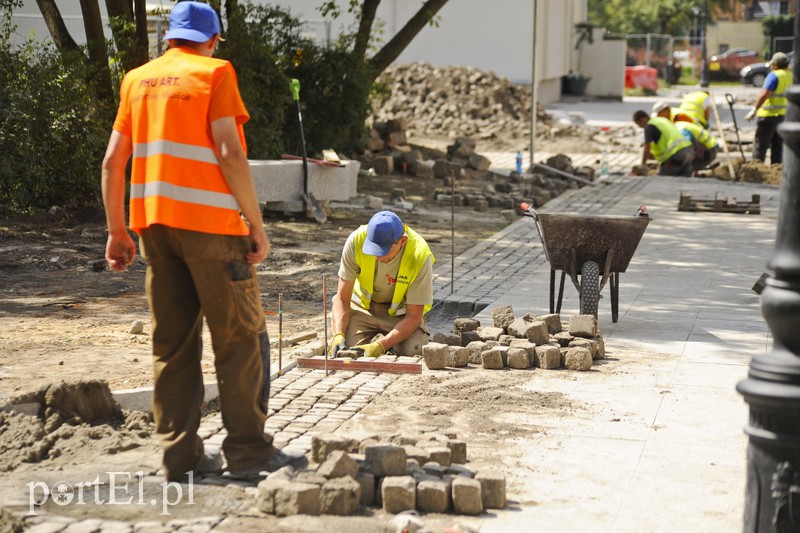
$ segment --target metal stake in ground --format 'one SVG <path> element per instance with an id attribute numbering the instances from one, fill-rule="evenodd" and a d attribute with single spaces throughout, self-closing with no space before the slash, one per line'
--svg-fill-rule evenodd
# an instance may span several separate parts
<path id="1" fill-rule="evenodd" d="M 451 277 L 450 294 L 452 295 L 454 291 L 454 273 L 455 249 L 454 226 L 455 189 L 455 176 L 453 171 L 451 171 Z"/>
<path id="2" fill-rule="evenodd" d="M 322 286 L 323 308 L 324 337 L 324 341 L 325 369 L 326 377 L 328 374 L 328 348 L 327 325 L 327 290 L 326 281 L 327 277 L 324 273 L 322 276 Z"/>
<path id="3" fill-rule="evenodd" d="M 283 293 L 279 293 L 278 302 L 278 319 L 279 323 L 278 336 L 278 375 L 282 375 L 282 345 L 283 341 L 282 334 L 282 307 Z"/>

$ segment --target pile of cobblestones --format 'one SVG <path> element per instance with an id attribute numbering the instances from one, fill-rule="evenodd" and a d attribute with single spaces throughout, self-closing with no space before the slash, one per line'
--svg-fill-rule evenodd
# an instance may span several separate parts
<path id="1" fill-rule="evenodd" d="M 389 67 L 378 80 L 388 85 L 390 94 L 386 99 L 377 102 L 374 113 L 377 120 L 381 121 L 400 115 L 411 116 L 408 131 L 418 137 L 446 137 L 473 136 L 481 140 L 526 138 L 530 134 L 531 98 L 527 89 L 511 84 L 507 79 L 470 67 L 437 67 L 421 62 Z M 537 106 L 537 122 L 548 124 L 551 120 L 542 107 Z"/>
<path id="2" fill-rule="evenodd" d="M 391 514 L 415 510 L 432 513 L 455 513 L 473 516 L 491 508 L 500 509 L 506 506 L 506 479 L 493 473 L 476 472 L 467 466 L 467 444 L 452 433 L 438 431 L 434 428 L 423 428 L 415 432 L 398 434 L 385 438 L 372 434 L 351 435 L 319 434 L 312 438 L 312 459 L 319 464 L 318 468 L 299 471 L 286 467 L 271 474 L 258 485 L 256 501 L 260 511 L 278 516 L 309 514 L 351 515 L 362 506 L 376 506 Z"/>
<path id="3" fill-rule="evenodd" d="M 530 313 L 515 319 L 511 305 L 492 310 L 493 326 L 482 327 L 479 321 L 471 318 L 457 318 L 454 322 L 454 334 L 438 333 L 433 336 L 432 341 L 423 347 L 423 358 L 427 367 L 432 370 L 439 370 L 448 367 L 465 367 L 471 364 L 480 365 L 486 369 L 528 369 L 532 368 L 555 369 L 562 368 L 581 371 L 591 370 L 594 360 L 605 358 L 605 345 L 595 317 L 591 315 L 574 315 L 570 317 L 568 329 L 564 332 L 560 315 L 554 314 L 533 317 Z"/>

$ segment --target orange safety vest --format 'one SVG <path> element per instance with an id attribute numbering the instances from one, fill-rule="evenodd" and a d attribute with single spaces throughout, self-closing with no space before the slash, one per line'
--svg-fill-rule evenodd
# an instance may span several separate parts
<path id="1" fill-rule="evenodd" d="M 235 82 L 235 72 L 228 61 L 202 56 L 188 48 L 172 48 L 159 58 L 129 72 L 122 81 L 120 104 L 115 128 L 132 137 L 133 155 L 130 196 L 130 228 L 138 232 L 153 224 L 207 233 L 229 235 L 247 235 L 249 230 L 240 213 L 240 207 L 223 176 L 209 125 L 209 110 L 213 86 L 227 69 Z M 246 149 L 242 125 L 249 117 L 241 104 L 243 114 L 237 117 L 240 140 Z"/>

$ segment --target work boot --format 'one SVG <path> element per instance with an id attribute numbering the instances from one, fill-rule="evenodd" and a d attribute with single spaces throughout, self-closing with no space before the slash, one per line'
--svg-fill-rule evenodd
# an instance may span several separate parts
<path id="1" fill-rule="evenodd" d="M 195 475 L 201 476 L 206 475 L 214 475 L 221 474 L 223 470 L 223 458 L 221 452 L 218 447 L 205 446 L 204 450 L 204 454 L 198 465 L 194 470 Z"/>
<path id="2" fill-rule="evenodd" d="M 273 447 L 273 452 L 267 460 L 242 468 L 232 468 L 228 469 L 228 475 L 233 478 L 240 479 L 250 479 L 266 477 L 266 474 L 274 472 L 286 466 L 290 466 L 296 470 L 304 469 L 309 463 L 308 459 L 305 454 L 297 452 L 285 452 L 279 449 Z"/>

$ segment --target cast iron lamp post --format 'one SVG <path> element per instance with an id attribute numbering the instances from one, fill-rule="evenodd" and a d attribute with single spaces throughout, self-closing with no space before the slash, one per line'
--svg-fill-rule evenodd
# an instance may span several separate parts
<path id="1" fill-rule="evenodd" d="M 708 0 L 704 0 L 704 6 L 702 16 L 702 52 L 701 50 L 702 60 L 700 78 L 700 86 L 704 88 L 708 87 L 710 83 L 710 76 L 708 62 L 707 40 L 708 18 Z"/>
<path id="2" fill-rule="evenodd" d="M 736 386 L 751 408 L 746 432 L 749 437 L 747 460 L 747 484 L 744 515 L 744 532 L 800 532 L 800 86 L 793 84 L 787 93 L 789 100 L 786 118 L 778 130 L 784 142 L 783 173 L 780 197 L 780 207 L 774 252 L 767 266 L 774 274 L 767 281 L 761 297 L 763 315 L 775 339 L 772 353 L 753 357 L 748 376 Z M 800 49 L 800 11 L 795 16 L 794 39 L 795 55 Z M 800 74 L 800 62 L 795 62 L 793 77 L 796 82 Z"/>

